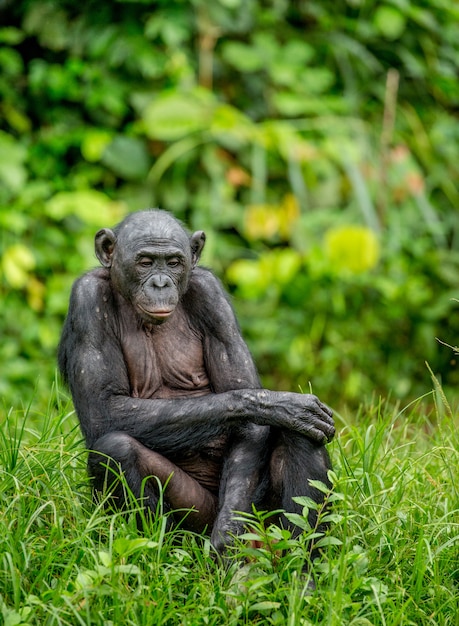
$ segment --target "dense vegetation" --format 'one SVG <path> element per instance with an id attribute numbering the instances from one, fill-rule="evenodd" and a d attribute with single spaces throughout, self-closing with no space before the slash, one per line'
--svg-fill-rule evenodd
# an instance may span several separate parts
<path id="1" fill-rule="evenodd" d="M 73 278 L 95 263 L 91 240 L 98 227 L 112 225 L 128 211 L 158 204 L 209 235 L 205 260 L 230 287 L 242 326 L 267 386 L 287 389 L 312 388 L 334 405 L 356 405 L 368 392 L 412 399 L 430 388 L 429 364 L 447 388 L 458 383 L 453 352 L 435 339 L 456 345 L 459 323 L 454 299 L 458 294 L 459 242 L 457 221 L 459 160 L 458 106 L 459 7 L 447 0 L 325 1 L 183 0 L 88 2 L 25 0 L 0 4 L 0 217 L 1 275 L 0 358 L 3 365 L 0 390 L 5 406 L 29 401 L 33 395 L 46 402 L 55 366 L 55 350 Z"/>
<path id="2" fill-rule="evenodd" d="M 311 531 L 296 541 L 275 527 L 264 528 L 261 515 L 253 519 L 249 537 L 263 539 L 263 548 L 251 549 L 241 541 L 227 567 L 214 564 L 207 541 L 186 532 L 166 533 L 163 520 L 139 534 L 133 517 L 109 517 L 102 508 L 92 504 L 85 476 L 85 455 L 70 407 L 61 405 L 40 415 L 30 410 L 24 423 L 24 412 L 11 413 L 0 428 L 0 512 L 0 622 L 8 626 L 119 626 L 220 626 L 252 624 L 290 626 L 456 626 L 459 609 L 459 491 L 459 435 L 448 406 L 440 401 L 436 415 L 424 412 L 429 402 L 421 401 L 399 414 L 382 405 L 363 407 L 357 423 L 342 421 L 340 437 L 330 446 L 337 478 L 332 498 L 332 526 L 329 535 L 320 538 L 324 553 L 320 565 L 316 564 L 317 592 L 305 591 L 306 579 L 299 574 L 308 554 L 306 541 Z M 278 553 L 279 547 L 289 547 L 283 556 Z"/>

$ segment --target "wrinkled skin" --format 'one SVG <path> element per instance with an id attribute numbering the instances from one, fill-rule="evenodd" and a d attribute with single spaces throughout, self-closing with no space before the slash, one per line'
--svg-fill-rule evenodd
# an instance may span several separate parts
<path id="1" fill-rule="evenodd" d="M 86 273 L 74 285 L 59 350 L 60 370 L 69 384 L 89 453 L 89 466 L 96 490 L 110 489 L 114 505 L 124 506 L 124 493 L 108 468 L 120 467 L 131 490 L 154 516 L 158 507 L 158 481 L 165 486 L 165 504 L 186 528 L 210 532 L 213 545 L 220 553 L 241 530 L 233 511 L 251 511 L 252 502 L 260 509 L 299 511 L 291 496 L 306 495 L 318 502 L 324 497 L 307 482 L 312 479 L 328 482 L 329 457 L 324 444 L 335 436 L 331 410 L 313 395 L 263 390 L 250 354 L 241 336 L 234 314 L 221 285 L 210 271 L 196 266 L 205 241 L 202 230 L 189 236 L 177 220 L 164 211 L 150 210 L 131 214 L 115 230 L 103 229 L 95 237 L 96 253 L 103 267 Z"/>

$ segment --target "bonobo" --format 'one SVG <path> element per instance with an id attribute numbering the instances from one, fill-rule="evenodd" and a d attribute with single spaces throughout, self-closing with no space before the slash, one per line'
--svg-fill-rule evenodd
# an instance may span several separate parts
<path id="1" fill-rule="evenodd" d="M 95 490 L 109 490 L 113 502 L 123 508 L 125 492 L 110 467 L 122 469 L 128 487 L 152 515 L 158 514 L 159 483 L 164 486 L 164 505 L 186 529 L 211 532 L 211 543 L 220 553 L 241 530 L 241 522 L 234 519 L 234 512 L 251 512 L 253 503 L 260 510 L 298 511 L 292 496 L 307 495 L 319 503 L 324 496 L 309 484 L 310 479 L 328 482 L 329 457 L 324 444 L 335 435 L 331 410 L 313 395 L 263 390 L 250 354 L 222 286 L 209 270 L 196 266 L 206 238 L 202 230 L 189 235 L 179 222 L 164 210 L 147 210 L 133 213 L 112 230 L 106 227 L 95 235 L 95 250 L 102 267 L 88 272 L 75 282 L 59 349 L 59 367 L 70 388 L 89 452 L 89 467 Z"/>

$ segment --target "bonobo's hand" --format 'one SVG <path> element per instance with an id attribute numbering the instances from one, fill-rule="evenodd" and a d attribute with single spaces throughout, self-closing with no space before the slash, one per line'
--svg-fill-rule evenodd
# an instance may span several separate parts
<path id="1" fill-rule="evenodd" d="M 335 432 L 334 422 L 331 409 L 320 401 L 315 395 L 284 392 L 272 392 L 274 396 L 273 408 L 275 412 L 273 425 L 277 425 L 290 430 L 300 433 L 321 444 L 325 444 L 333 439 Z"/>

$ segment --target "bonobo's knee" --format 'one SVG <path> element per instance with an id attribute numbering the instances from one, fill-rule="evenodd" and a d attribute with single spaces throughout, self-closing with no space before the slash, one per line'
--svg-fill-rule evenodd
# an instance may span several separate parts
<path id="1" fill-rule="evenodd" d="M 282 507 L 289 511 L 298 508 L 292 502 L 292 496 L 308 496 L 318 503 L 322 502 L 325 495 L 310 484 L 310 480 L 319 481 L 330 487 L 328 472 L 331 468 L 331 462 L 325 446 L 320 445 L 303 436 L 290 433 L 283 432 L 271 455 L 270 466 L 271 485 L 274 493 L 281 496 Z"/>
<path id="2" fill-rule="evenodd" d="M 136 440 L 126 433 L 118 431 L 109 433 L 99 438 L 94 444 L 88 458 L 88 467 L 93 474 L 95 469 L 101 465 L 106 466 L 112 460 L 119 464 L 123 468 L 135 461 L 137 454 L 137 444 Z"/>

